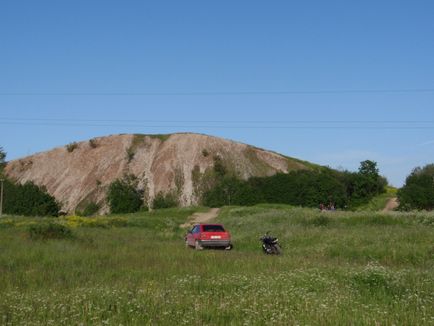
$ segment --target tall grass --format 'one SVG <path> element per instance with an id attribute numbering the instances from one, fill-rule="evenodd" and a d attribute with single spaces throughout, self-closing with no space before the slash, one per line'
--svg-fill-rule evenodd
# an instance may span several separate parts
<path id="1" fill-rule="evenodd" d="M 179 227 L 196 209 L 178 210 L 174 209 L 102 218 L 107 219 L 126 219 L 128 226 L 92 227 L 77 226 L 73 229 L 74 237 L 70 239 L 36 241 L 26 237 L 27 223 L 40 221 L 19 219 L 21 224 L 0 228 L 0 324 L 14 324 L 67 325 L 73 324 L 172 325 L 263 325 L 271 323 L 279 325 L 311 324 L 330 325 L 342 324 L 373 325 L 434 325 L 434 231 L 431 214 L 424 214 L 320 213 L 313 210 L 267 205 L 245 208 L 225 207 L 218 219 L 232 232 L 235 248 L 231 252 L 212 250 L 197 251 L 185 248 L 183 242 L 184 231 Z M 280 238 L 285 253 L 280 257 L 263 256 L 258 237 L 268 230 Z"/>

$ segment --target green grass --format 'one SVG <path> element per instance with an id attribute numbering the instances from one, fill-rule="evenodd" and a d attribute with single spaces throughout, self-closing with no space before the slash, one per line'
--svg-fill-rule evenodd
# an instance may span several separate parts
<path id="1" fill-rule="evenodd" d="M 40 241 L 30 240 L 26 231 L 30 223 L 39 223 L 38 219 L 7 217 L 13 222 L 0 224 L 0 324 L 68 325 L 72 324 L 111 325 L 262 325 L 273 323 L 279 325 L 433 325 L 434 319 L 434 215 L 429 213 L 399 213 L 333 212 L 321 213 L 315 210 L 296 208 L 280 205 L 261 205 L 253 207 L 225 207 L 218 218 L 232 232 L 235 248 L 230 252 L 215 250 L 196 251 L 184 247 L 183 238 L 184 231 L 178 227 L 195 211 L 204 211 L 204 208 L 172 209 L 105 217 L 100 220 L 120 219 L 128 221 L 123 227 L 75 227 L 71 239 Z M 280 238 L 284 252 L 280 257 L 264 256 L 261 252 L 259 238 L 267 229 Z"/>

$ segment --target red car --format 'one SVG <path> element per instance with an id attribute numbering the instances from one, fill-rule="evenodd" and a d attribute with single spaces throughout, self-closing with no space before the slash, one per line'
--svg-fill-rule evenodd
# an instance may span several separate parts
<path id="1" fill-rule="evenodd" d="M 205 247 L 222 248 L 228 250 L 232 249 L 231 238 L 230 233 L 224 229 L 223 225 L 219 224 L 196 224 L 187 234 L 185 237 L 185 242 L 187 247 L 193 247 L 197 250 L 201 250 Z"/>

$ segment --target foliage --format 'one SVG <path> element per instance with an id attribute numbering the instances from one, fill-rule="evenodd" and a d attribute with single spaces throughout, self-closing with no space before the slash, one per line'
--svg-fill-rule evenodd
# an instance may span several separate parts
<path id="1" fill-rule="evenodd" d="M 108 228 L 113 227 L 127 227 L 128 223 L 127 219 L 123 217 L 95 217 L 93 218 L 77 216 L 69 216 L 64 219 L 69 227 L 75 228 L 80 227 Z"/>
<path id="2" fill-rule="evenodd" d="M 207 206 L 212 207 L 217 207 L 227 205 L 252 205 L 262 200 L 259 194 L 250 184 L 246 182 L 233 177 L 228 176 L 224 176 L 222 180 L 212 189 L 210 191 L 206 192 L 203 199 L 203 203 Z"/>
<path id="3" fill-rule="evenodd" d="M 146 135 L 153 139 L 158 139 L 162 142 L 164 142 L 170 138 L 171 134 L 149 134 L 151 135 Z"/>
<path id="4" fill-rule="evenodd" d="M 41 223 L 30 225 L 28 228 L 28 233 L 29 237 L 33 240 L 61 239 L 70 238 L 72 237 L 72 233 L 71 229 L 64 225 L 51 222 L 46 223 Z"/>
<path id="5" fill-rule="evenodd" d="M 153 200 L 152 207 L 154 209 L 159 209 L 177 207 L 179 204 L 176 194 L 173 192 L 166 193 L 166 194 L 160 191 L 155 197 Z"/>
<path id="6" fill-rule="evenodd" d="M 138 183 L 136 178 L 132 175 L 127 175 L 122 179 L 116 180 L 110 184 L 107 195 L 107 200 L 109 204 L 112 213 L 130 213 L 139 211 L 143 204 L 143 195 L 142 191 L 138 190 L 137 185 Z"/>
<path id="7" fill-rule="evenodd" d="M 126 155 L 128 163 L 130 163 L 131 162 L 135 155 L 135 149 L 133 147 L 129 147 L 126 151 Z"/>
<path id="8" fill-rule="evenodd" d="M 92 148 L 96 148 L 98 147 L 98 143 L 96 139 L 94 138 L 93 138 L 89 140 L 89 146 Z"/>
<path id="9" fill-rule="evenodd" d="M 101 206 L 94 202 L 91 202 L 87 204 L 82 212 L 81 211 L 78 215 L 86 216 L 86 217 L 94 215 L 99 212 L 100 207 Z"/>
<path id="10" fill-rule="evenodd" d="M 208 157 L 209 155 L 209 151 L 207 149 L 203 149 L 202 152 L 203 157 Z"/>
<path id="11" fill-rule="evenodd" d="M 236 205 L 251 205 L 259 203 L 277 203 L 311 207 L 318 207 L 321 203 L 341 208 L 354 207 L 366 202 L 375 195 L 385 191 L 386 180 L 378 174 L 375 162 L 369 161 L 362 162 L 358 173 L 340 172 L 327 168 L 312 170 L 302 170 L 292 171 L 287 174 L 280 173 L 267 177 L 253 177 L 246 181 L 240 180 L 228 175 L 226 168 L 219 157 L 215 157 L 214 170 L 215 177 L 213 186 L 203 193 L 202 202 L 206 205 L 211 206 Z"/>
<path id="12" fill-rule="evenodd" d="M 78 143 L 74 142 L 68 144 L 67 143 L 66 148 L 69 153 L 71 153 L 76 149 L 78 148 Z"/>
<path id="13" fill-rule="evenodd" d="M 223 162 L 222 158 L 220 156 L 216 155 L 213 159 L 214 159 L 214 171 L 216 175 L 217 178 L 223 178 L 228 172 L 226 167 Z"/>
<path id="14" fill-rule="evenodd" d="M 48 194 L 44 188 L 38 186 L 31 182 L 27 182 L 25 185 L 11 183 L 11 181 L 6 179 L 4 182 L 4 196 L 3 209 L 5 213 L 9 214 L 31 216 L 57 216 L 60 209 L 60 207 L 55 198 Z"/>
<path id="15" fill-rule="evenodd" d="M 387 185 L 387 180 L 379 175 L 377 166 L 376 162 L 367 160 L 360 163 L 359 173 L 352 173 L 346 172 L 345 175 L 346 182 L 348 186 L 348 193 L 351 200 L 351 206 L 355 207 L 361 204 L 365 204 L 372 198 L 376 195 L 386 192 L 385 188 Z"/>
<path id="16" fill-rule="evenodd" d="M 398 197 L 400 204 L 400 209 L 405 210 L 417 209 L 422 210 L 433 210 L 434 206 L 434 164 L 429 164 L 422 168 L 418 167 L 414 169 L 410 175 L 406 179 L 406 183 L 398 192 Z"/>
<path id="17" fill-rule="evenodd" d="M 1 178 L 2 171 L 4 167 L 5 163 L 6 156 L 6 152 L 2 149 L 4 148 L 0 146 L 0 176 Z"/>

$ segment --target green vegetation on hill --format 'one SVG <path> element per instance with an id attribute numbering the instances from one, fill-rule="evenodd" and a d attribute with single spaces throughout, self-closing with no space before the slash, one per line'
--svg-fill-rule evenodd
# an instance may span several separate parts
<path id="1" fill-rule="evenodd" d="M 57 216 L 60 209 L 60 207 L 55 198 L 48 194 L 45 189 L 30 182 L 28 182 L 22 185 L 13 183 L 13 182 L 7 179 L 4 182 L 4 190 L 3 213 L 15 215 L 36 216 Z"/>
<path id="2" fill-rule="evenodd" d="M 434 210 L 434 164 L 429 164 L 422 168 L 419 167 L 414 169 L 411 174 L 407 177 L 405 185 L 398 191 L 398 196 L 401 210 L 410 210 L 414 209 L 425 210 Z"/>
<path id="3" fill-rule="evenodd" d="M 93 218 L 97 221 L 124 220 L 126 224 L 113 223 L 108 227 L 93 226 L 77 223 L 77 218 L 43 219 L 65 224 L 73 229 L 71 238 L 41 241 L 23 236 L 31 223 L 39 223 L 42 219 L 10 218 L 11 222 L 0 221 L 0 312 L 1 324 L 109 324 L 138 325 L 147 324 L 170 325 L 264 325 L 272 322 L 278 325 L 431 325 L 434 320 L 434 253 L 432 249 L 434 234 L 434 215 L 430 213 L 397 213 L 331 212 L 321 213 L 317 210 L 296 208 L 283 205 L 262 205 L 250 207 L 225 207 L 218 218 L 232 232 L 235 248 L 231 251 L 208 250 L 200 251 L 185 248 L 183 241 L 184 230 L 179 227 L 196 209 L 172 209 Z M 281 257 L 263 256 L 258 238 L 268 229 L 279 238 L 284 250 Z"/>
<path id="4" fill-rule="evenodd" d="M 280 173 L 267 177 L 253 177 L 246 181 L 240 180 L 228 173 L 226 169 L 220 167 L 219 161 L 215 161 L 213 186 L 203 193 L 203 203 L 208 206 L 241 205 L 252 205 L 260 203 L 278 203 L 309 207 L 317 207 L 321 204 L 334 206 L 340 208 L 348 208 L 353 209 L 368 202 L 375 196 L 384 192 L 387 181 L 380 176 L 375 162 L 367 160 L 362 162 L 358 172 L 341 172 L 326 168 L 314 170 L 301 170 L 291 171 L 287 174 Z"/>
<path id="5" fill-rule="evenodd" d="M 131 213 L 139 211 L 144 205 L 143 198 L 143 193 L 138 190 L 137 186 L 138 182 L 137 178 L 133 175 L 125 175 L 123 179 L 116 180 L 110 184 L 107 194 L 107 200 L 109 204 L 111 213 Z"/>

